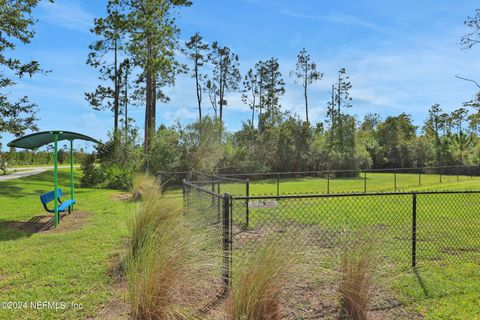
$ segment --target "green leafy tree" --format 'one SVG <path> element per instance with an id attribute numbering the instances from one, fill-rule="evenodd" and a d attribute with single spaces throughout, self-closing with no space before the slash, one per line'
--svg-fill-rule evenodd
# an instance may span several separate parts
<path id="1" fill-rule="evenodd" d="M 0 73 L 0 133 L 4 132 L 8 132 L 18 136 L 22 134 L 27 130 L 36 130 L 36 105 L 30 101 L 28 97 L 24 96 L 16 101 L 10 101 L 7 90 L 16 84 L 17 79 L 21 79 L 27 76 L 31 77 L 35 74 L 45 72 L 40 66 L 39 62 L 35 60 L 27 61 L 23 61 L 15 57 L 15 49 L 20 44 L 29 44 L 35 34 L 33 27 L 36 21 L 32 12 L 41 0 L 9 0 L 7 1 L 0 1 L 0 64 L 1 68 Z"/>
<path id="2" fill-rule="evenodd" d="M 410 116 L 404 113 L 397 116 L 389 116 L 379 125 L 377 134 L 379 144 L 382 150 L 382 155 L 383 163 L 379 166 L 392 168 L 405 167 L 412 167 L 414 164 L 413 148 L 412 148 L 416 135 L 416 128 L 413 124 Z"/>
<path id="3" fill-rule="evenodd" d="M 341 68 L 338 73 L 338 79 L 336 83 L 332 85 L 331 95 L 331 99 L 327 106 L 327 114 L 330 120 L 330 127 L 328 133 L 328 142 L 337 163 L 344 162 L 343 168 L 348 169 L 349 165 L 353 164 L 353 158 L 349 158 L 348 153 L 353 157 L 355 156 L 355 120 L 350 116 L 342 112 L 343 109 L 347 109 L 352 107 L 350 93 L 352 86 L 344 68 Z M 340 157 L 345 157 L 349 160 L 341 161 Z"/>
<path id="4" fill-rule="evenodd" d="M 424 126 L 424 131 L 429 140 L 433 142 L 435 153 L 436 164 L 439 165 L 442 161 L 442 154 L 443 146 L 442 148 L 441 129 L 444 125 L 443 123 L 444 119 L 441 117 L 442 113 L 442 110 L 439 104 L 433 104 L 429 110 L 429 116 Z"/>
<path id="5" fill-rule="evenodd" d="M 451 143 L 452 147 L 456 153 L 459 164 L 465 164 L 465 156 L 466 152 L 475 145 L 475 141 L 473 135 L 465 133 L 466 132 L 458 131 L 460 132 L 456 133 L 452 136 Z"/>
<path id="6" fill-rule="evenodd" d="M 312 61 L 311 57 L 308 53 L 304 47 L 299 53 L 297 57 L 297 61 L 295 66 L 295 70 L 291 71 L 291 75 L 295 77 L 295 83 L 302 85 L 304 92 L 305 107 L 306 121 L 309 122 L 308 111 L 308 87 L 317 81 L 322 79 L 324 73 L 318 72 L 316 63 Z"/>
<path id="7" fill-rule="evenodd" d="M 372 163 L 374 167 L 381 161 L 380 157 L 381 151 L 377 138 L 378 127 L 381 122 L 380 115 L 375 113 L 368 113 L 364 118 L 360 125 L 357 135 L 358 135 L 358 144 L 362 146 L 367 151 Z"/>

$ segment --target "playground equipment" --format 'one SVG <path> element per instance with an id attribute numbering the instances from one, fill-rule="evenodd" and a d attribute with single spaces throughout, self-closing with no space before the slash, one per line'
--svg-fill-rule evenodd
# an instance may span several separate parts
<path id="1" fill-rule="evenodd" d="M 16 139 L 8 143 L 8 147 L 11 147 L 27 149 L 35 149 L 53 142 L 54 146 L 54 190 L 40 196 L 40 198 L 45 209 L 49 212 L 54 213 L 54 222 L 55 228 L 59 223 L 59 212 L 62 212 L 68 209 L 70 213 L 75 203 L 73 163 L 73 140 L 82 140 L 92 142 L 99 144 L 99 141 L 86 135 L 68 131 L 57 131 L 46 131 L 30 134 Z M 70 199 L 63 202 L 59 199 L 63 194 L 58 185 L 58 141 L 66 140 L 70 141 Z M 53 201 L 54 203 L 54 209 L 52 210 L 48 209 L 46 204 Z"/>

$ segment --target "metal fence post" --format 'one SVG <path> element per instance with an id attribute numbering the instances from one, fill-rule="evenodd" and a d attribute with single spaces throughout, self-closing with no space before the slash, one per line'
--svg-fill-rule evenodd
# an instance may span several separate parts
<path id="1" fill-rule="evenodd" d="M 395 168 L 394 170 L 394 191 L 398 190 L 397 189 L 397 172 Z"/>
<path id="2" fill-rule="evenodd" d="M 220 187 L 220 180 L 218 180 L 217 185 L 217 204 L 218 218 L 220 222 L 221 214 L 221 205 L 222 205 L 220 200 L 221 200 Z"/>
<path id="3" fill-rule="evenodd" d="M 183 180 L 182 183 L 182 191 L 183 201 L 183 205 L 184 213 L 186 208 L 187 203 L 186 194 L 186 189 L 185 180 Z"/>
<path id="4" fill-rule="evenodd" d="M 216 206 L 215 205 L 215 181 L 212 180 L 211 184 L 212 200 L 212 207 Z"/>
<path id="5" fill-rule="evenodd" d="M 419 169 L 418 178 L 418 184 L 421 185 L 421 175 L 422 169 Z"/>
<path id="6" fill-rule="evenodd" d="M 417 194 L 413 192 L 412 197 L 412 268 L 416 268 L 416 254 L 417 244 L 416 246 L 417 240 Z"/>
<path id="7" fill-rule="evenodd" d="M 230 196 L 227 192 L 223 196 L 223 256 L 223 275 L 222 275 L 224 286 L 224 292 L 228 291 L 230 283 L 230 274 L 231 268 L 230 261 L 231 263 L 230 240 Z"/>
<path id="8" fill-rule="evenodd" d="M 247 177 L 246 182 L 246 204 L 245 202 L 246 208 L 246 230 L 249 226 L 249 195 L 250 187 L 249 180 Z"/>
<path id="9" fill-rule="evenodd" d="M 364 193 L 368 192 L 367 191 L 367 172 L 365 169 L 364 174 Z"/>
<path id="10" fill-rule="evenodd" d="M 331 193 L 330 192 L 330 171 L 328 171 L 327 174 L 327 194 Z"/>
<path id="11" fill-rule="evenodd" d="M 280 193 L 280 174 L 277 173 L 277 197 Z"/>
<path id="12" fill-rule="evenodd" d="M 440 183 L 442 183 L 442 172 L 440 168 L 438 168 L 439 170 L 439 175 Z"/>

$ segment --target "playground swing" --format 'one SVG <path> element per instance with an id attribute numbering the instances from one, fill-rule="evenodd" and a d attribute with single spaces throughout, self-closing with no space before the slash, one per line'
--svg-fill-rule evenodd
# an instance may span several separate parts
<path id="1" fill-rule="evenodd" d="M 8 147 L 13 147 L 27 149 L 35 149 L 53 142 L 54 146 L 54 190 L 40 195 L 40 199 L 44 208 L 46 211 L 54 214 L 54 222 L 55 228 L 59 223 L 59 213 L 64 212 L 68 210 L 69 214 L 73 211 L 73 207 L 76 202 L 75 198 L 74 187 L 73 158 L 73 140 L 82 140 L 97 143 L 101 143 L 95 139 L 85 135 L 73 132 L 65 131 L 45 131 L 27 135 L 14 140 L 8 143 Z M 58 175 L 58 141 L 66 140 L 70 141 L 70 199 L 64 201 L 60 200 L 63 195 L 62 189 L 59 188 Z M 53 209 L 49 209 L 47 205 L 51 202 L 55 202 Z"/>

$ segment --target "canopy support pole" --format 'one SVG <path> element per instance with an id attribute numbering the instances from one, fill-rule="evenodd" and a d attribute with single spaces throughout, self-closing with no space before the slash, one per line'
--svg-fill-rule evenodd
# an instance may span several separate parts
<path id="1" fill-rule="evenodd" d="M 73 155 L 74 157 L 73 146 L 73 140 L 71 140 L 70 143 L 70 186 L 71 200 L 74 200 L 74 174 L 73 170 L 74 162 Z M 71 210 L 73 211 L 74 206 L 72 203 Z"/>
<path id="2" fill-rule="evenodd" d="M 54 185 L 54 223 L 55 227 L 57 227 L 59 223 L 58 201 L 58 132 L 54 132 Z"/>

